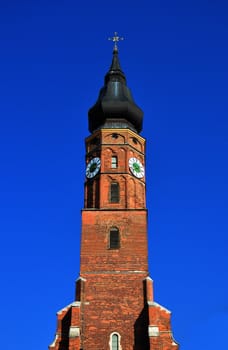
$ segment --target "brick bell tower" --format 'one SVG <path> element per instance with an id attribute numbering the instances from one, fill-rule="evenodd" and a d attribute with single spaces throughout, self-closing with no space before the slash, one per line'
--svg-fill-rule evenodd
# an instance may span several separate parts
<path id="1" fill-rule="evenodd" d="M 111 67 L 105 77 L 104 86 L 101 90 L 97 102 L 89 111 L 89 130 L 91 134 L 85 141 L 86 147 L 86 171 L 84 207 L 82 211 L 81 252 L 80 276 L 76 282 L 76 294 L 75 301 L 61 310 L 57 314 L 57 330 L 54 342 L 49 346 L 49 350 L 163 350 L 179 349 L 173 338 L 170 323 L 170 311 L 155 302 L 153 296 L 153 284 L 148 272 L 147 225 L 147 214 L 145 192 L 145 140 L 140 134 L 142 127 L 143 112 L 134 102 L 129 89 L 126 85 L 126 78 L 120 67 L 116 42 L 118 37 L 112 38 L 115 42 Z"/>

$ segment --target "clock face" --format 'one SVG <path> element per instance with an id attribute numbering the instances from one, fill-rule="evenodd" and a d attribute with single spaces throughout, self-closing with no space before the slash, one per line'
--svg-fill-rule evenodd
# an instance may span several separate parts
<path id="1" fill-rule="evenodd" d="M 86 169 L 86 176 L 87 178 L 91 178 L 95 176 L 99 171 L 101 166 L 101 162 L 99 157 L 96 157 L 91 160 L 90 161 L 87 166 Z"/>
<path id="2" fill-rule="evenodd" d="M 130 170 L 135 177 L 140 178 L 144 177 L 144 168 L 141 162 L 136 158 L 133 157 L 129 159 L 129 166 Z"/>

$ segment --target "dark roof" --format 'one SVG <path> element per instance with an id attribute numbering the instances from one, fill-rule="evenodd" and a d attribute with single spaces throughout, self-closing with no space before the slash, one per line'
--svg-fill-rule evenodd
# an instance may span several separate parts
<path id="1" fill-rule="evenodd" d="M 89 120 L 89 130 L 91 133 L 97 129 L 103 127 L 115 128 L 118 127 L 128 127 L 138 132 L 142 131 L 143 112 L 135 103 L 129 89 L 126 84 L 126 78 L 120 66 L 117 47 L 114 47 L 112 63 L 109 70 L 104 79 L 104 87 L 100 91 L 97 102 L 95 104 L 88 112 Z"/>

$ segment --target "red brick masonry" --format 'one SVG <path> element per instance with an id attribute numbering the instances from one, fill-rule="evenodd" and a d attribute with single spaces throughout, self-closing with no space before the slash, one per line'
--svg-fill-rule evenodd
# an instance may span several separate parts
<path id="1" fill-rule="evenodd" d="M 137 158 L 144 165 L 145 140 L 136 133 L 128 129 L 100 129 L 86 139 L 86 164 L 94 157 L 99 157 L 101 161 L 101 167 L 99 173 L 93 178 L 85 180 L 85 204 L 82 213 L 81 250 L 80 276 L 76 284 L 76 297 L 74 302 L 57 313 L 58 322 L 56 336 L 54 342 L 49 346 L 49 350 L 112 350 L 111 339 L 113 333 L 118 335 L 119 345 L 118 350 L 165 350 L 178 349 L 177 343 L 173 340 L 170 322 L 170 312 L 155 302 L 153 298 L 153 284 L 148 274 L 148 261 L 147 216 L 145 192 L 145 178 L 136 178 L 130 171 L 128 162 L 131 157 Z M 119 247 L 115 249 L 110 249 L 110 231 L 113 227 L 119 230 Z M 113 182 L 119 184 L 119 201 L 113 204 L 110 198 L 110 189 Z M 118 160 L 118 166 L 113 169 L 111 160 L 114 155 Z"/>

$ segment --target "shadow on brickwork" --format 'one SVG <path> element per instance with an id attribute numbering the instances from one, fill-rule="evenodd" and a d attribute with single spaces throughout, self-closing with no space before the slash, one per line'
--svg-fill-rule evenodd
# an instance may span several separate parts
<path id="1" fill-rule="evenodd" d="M 148 350 L 150 349 L 148 331 L 149 318 L 148 311 L 147 296 L 146 298 L 147 293 L 146 288 L 146 284 L 144 280 L 143 282 L 144 302 L 144 307 L 136 321 L 134 325 L 134 350 Z"/>
<path id="2" fill-rule="evenodd" d="M 134 340 L 135 338 L 134 345 L 134 350 L 150 350 L 149 346 L 148 327 L 148 308 L 145 304 L 145 306 L 139 316 L 135 323 L 134 328 Z"/>
<path id="3" fill-rule="evenodd" d="M 62 324 L 62 338 L 59 344 L 59 350 L 68 350 L 69 348 L 69 332 L 71 321 L 71 307 L 63 318 L 61 322 Z"/>

